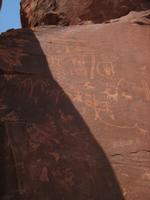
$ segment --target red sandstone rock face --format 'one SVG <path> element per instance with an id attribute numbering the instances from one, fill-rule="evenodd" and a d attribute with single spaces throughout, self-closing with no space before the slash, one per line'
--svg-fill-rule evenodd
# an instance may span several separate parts
<path id="1" fill-rule="evenodd" d="M 150 75 L 150 46 L 149 11 L 139 14 L 132 13 L 127 17 L 106 24 L 65 27 L 47 26 L 37 28 L 33 31 L 28 29 L 15 30 L 1 35 L 0 40 L 0 130 L 1 135 L 0 154 L 0 195 L 1 199 L 51 200 L 149 200 L 150 162 Z"/>
<path id="2" fill-rule="evenodd" d="M 90 21 L 94 23 L 100 23 L 108 20 L 113 18 L 117 18 L 127 14 L 129 11 L 134 10 L 138 10 L 150 8 L 150 2 L 147 0 L 121 0 L 123 1 L 117 0 L 77 0 L 73 1 L 67 0 L 62 0 L 58 1 L 54 0 L 22 0 L 21 3 L 21 13 L 22 23 L 23 27 L 32 27 L 44 24 L 48 25 L 49 24 L 53 25 L 60 24 L 65 25 L 78 24 L 82 24 L 86 21 Z"/>

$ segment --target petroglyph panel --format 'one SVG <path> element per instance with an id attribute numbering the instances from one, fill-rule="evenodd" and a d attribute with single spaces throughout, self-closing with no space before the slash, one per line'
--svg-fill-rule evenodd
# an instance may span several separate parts
<path id="1" fill-rule="evenodd" d="M 149 150 L 145 152 L 145 149 L 149 149 L 150 133 L 150 125 L 149 121 L 150 115 L 149 90 L 150 83 L 149 74 L 149 61 L 148 57 L 142 58 L 146 55 L 141 52 L 139 56 L 140 48 L 145 49 L 147 44 L 141 44 L 140 39 L 136 39 L 128 32 L 124 32 L 123 41 L 121 41 L 120 36 L 115 33 L 111 36 L 107 37 L 109 31 L 107 30 L 102 36 L 100 29 L 93 31 L 93 36 L 88 33 L 93 40 L 86 41 L 85 37 L 80 35 L 80 31 L 82 32 L 82 28 L 79 27 L 79 32 L 71 37 L 75 37 L 81 36 L 82 40 L 75 41 L 75 39 L 66 39 L 65 34 L 57 38 L 53 39 L 47 38 L 52 41 L 47 48 L 50 49 L 45 51 L 48 60 L 50 71 L 52 71 L 55 78 L 67 94 L 87 124 L 99 145 L 102 145 L 111 161 L 121 183 L 124 196 L 127 199 L 132 199 L 133 195 L 137 199 L 142 200 L 144 195 L 147 200 L 148 196 L 144 194 L 137 194 L 137 190 L 142 187 L 141 182 L 135 177 L 139 176 L 141 181 L 145 177 L 144 190 L 148 195 L 148 182 L 147 182 L 149 171 Z M 55 48 L 56 54 L 49 54 L 48 52 L 51 48 Z M 135 31 L 134 36 L 140 33 Z M 129 182 L 132 182 L 131 187 L 129 186 Z M 127 30 L 129 27 L 123 27 Z M 133 46 L 136 47 L 133 52 Z M 133 30 L 137 30 L 135 26 Z M 128 168 L 130 172 L 126 172 Z M 140 44 L 140 47 L 136 46 Z"/>
<path id="2" fill-rule="evenodd" d="M 145 148 L 149 149 L 150 131 L 149 115 L 150 109 L 148 93 L 150 81 L 148 76 L 149 72 L 149 61 L 148 57 L 143 61 L 142 52 L 139 56 L 140 48 L 145 49 L 147 43 L 141 43 L 139 45 L 140 37 L 135 39 L 129 32 L 124 32 L 121 38 L 115 31 L 115 25 L 111 28 L 114 30 L 113 35 L 108 35 L 109 30 L 105 26 L 106 33 L 103 28 L 103 34 L 101 34 L 101 28 L 96 28 L 90 32 L 88 32 L 90 38 L 94 38 L 94 40 L 90 40 L 82 35 L 83 28 L 79 27 L 79 31 L 73 34 L 71 29 L 69 33 L 66 31 L 62 32 L 62 35 L 56 38 L 51 38 L 51 36 L 47 36 L 47 40 L 52 42 L 45 47 L 45 43 L 40 42 L 48 58 L 49 68 L 55 78 L 67 94 L 88 125 L 97 141 L 100 144 L 105 148 L 108 155 L 118 152 L 120 153 L 134 151 Z M 48 52 L 54 48 L 57 54 L 49 54 Z M 139 34 L 138 29 L 139 28 L 133 27 L 136 35 Z M 130 30 L 125 24 L 124 28 Z M 67 34 L 70 34 L 70 39 L 68 39 Z M 89 29 L 85 25 L 84 30 Z M 81 40 L 75 40 L 79 36 Z M 136 46 L 136 47 L 133 52 L 133 46 Z M 144 136 L 148 139 L 145 141 Z M 146 36 L 148 39 L 148 31 Z M 121 41 L 123 37 L 125 41 Z M 136 59 L 136 55 L 138 55 L 138 59 Z"/>
<path id="3" fill-rule="evenodd" d="M 48 56 L 49 65 L 53 68 L 55 65 L 54 74 L 53 74 L 62 85 L 65 89 L 69 96 L 73 101 L 76 106 L 81 112 L 84 116 L 92 116 L 93 120 L 99 121 L 111 127 L 112 126 L 120 128 L 133 128 L 138 123 L 138 119 L 137 119 L 128 113 L 137 111 L 136 103 L 133 103 L 133 101 L 138 102 L 138 99 L 142 97 L 143 86 L 144 88 L 144 92 L 148 101 L 149 96 L 148 91 L 149 89 L 147 83 L 143 81 L 141 86 L 140 81 L 140 76 L 138 85 L 135 85 L 134 79 L 125 80 L 122 75 L 118 74 L 118 68 L 117 57 L 114 62 L 110 59 L 101 58 L 101 54 L 96 51 L 94 55 L 92 51 L 88 56 L 84 51 L 85 49 L 81 47 L 80 50 L 80 54 L 74 50 L 69 50 L 69 56 L 65 51 L 63 56 L 58 54 L 57 55 Z M 143 110 L 149 109 L 147 104 L 142 107 L 138 109 L 137 115 Z M 128 105 L 128 110 L 126 110 L 126 105 Z M 122 105 L 118 108 L 119 103 Z"/>
<path id="4" fill-rule="evenodd" d="M 1 38 L 0 53 L 0 90 L 0 130 L 5 137 L 0 146 L 6 145 L 8 149 L 8 161 L 13 160 L 9 166 L 15 166 L 11 171 L 6 168 L 13 176 L 19 177 L 16 182 L 9 182 L 14 191 L 19 193 L 25 199 L 33 199 L 42 200 L 45 193 L 44 200 L 58 200 L 62 199 L 69 200 L 95 200 L 99 199 L 106 200 L 134 200 L 149 200 L 149 183 L 150 125 L 149 121 L 150 115 L 149 86 L 150 87 L 148 50 L 149 34 L 147 26 L 133 25 L 126 23 L 114 23 L 108 24 L 71 27 L 66 28 L 58 27 L 41 27 L 34 33 L 29 29 L 13 31 Z M 18 33 L 17 37 L 13 40 L 12 33 Z M 5 152 L 3 152 L 2 162 L 5 163 Z M 7 61 L 7 55 L 11 66 Z"/>

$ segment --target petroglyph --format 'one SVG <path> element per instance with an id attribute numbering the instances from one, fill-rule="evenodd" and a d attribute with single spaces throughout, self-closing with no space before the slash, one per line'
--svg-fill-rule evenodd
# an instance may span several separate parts
<path id="1" fill-rule="evenodd" d="M 94 75 L 96 64 L 96 60 L 95 55 L 92 55 L 91 58 L 91 66 L 90 75 L 90 79 L 94 79 Z"/>
<path id="2" fill-rule="evenodd" d="M 62 65 L 62 61 L 65 59 L 60 55 L 58 56 L 54 55 L 52 56 L 51 56 L 48 58 L 51 65 L 49 66 L 53 65 L 57 67 L 61 67 Z"/>
<path id="3" fill-rule="evenodd" d="M 70 58 L 70 62 L 73 67 L 70 67 L 69 69 L 71 77 L 72 76 L 79 75 L 77 76 L 82 76 L 86 78 L 87 78 L 88 74 L 88 71 L 86 67 L 86 57 L 84 56 L 82 56 L 78 58 Z"/>
<path id="4" fill-rule="evenodd" d="M 125 141 L 127 140 L 123 141 L 114 141 L 112 145 L 113 147 L 114 148 L 123 148 L 127 146 L 131 146 L 135 143 L 139 141 L 137 140 L 132 139 L 134 140 L 129 139 L 131 140 L 129 140 Z"/>
<path id="5" fill-rule="evenodd" d="M 102 58 L 102 55 L 98 55 L 90 54 L 89 55 L 85 54 L 74 54 L 74 51 L 72 54 L 66 55 L 67 56 L 65 57 L 60 54 L 56 55 L 52 55 L 48 57 L 48 60 L 50 64 L 50 66 L 55 66 L 55 68 L 58 68 L 57 73 L 63 75 L 64 73 L 63 67 L 67 68 L 68 74 L 71 76 L 81 76 L 86 78 L 90 78 L 90 80 L 94 80 L 97 76 L 100 76 L 108 79 L 112 79 L 114 77 L 115 73 L 114 66 L 113 62 L 109 60 L 104 60 L 106 59 Z M 66 58 L 67 58 L 67 61 L 68 65 L 66 65 Z M 67 52 L 69 51 L 68 49 Z"/>
<path id="6" fill-rule="evenodd" d="M 118 102 L 118 92 L 112 93 L 112 90 L 110 88 L 106 89 L 103 93 L 107 96 L 105 97 L 109 100 L 112 100 Z"/>
<path id="7" fill-rule="evenodd" d="M 60 159 L 60 155 L 56 152 L 51 152 L 47 153 L 52 157 L 53 157 L 53 158 L 57 163 Z"/>
<path id="8" fill-rule="evenodd" d="M 93 94 L 84 94 L 84 98 L 83 96 L 84 100 L 84 104 L 89 108 L 93 108 L 94 106 L 94 101 L 95 95 Z"/>
<path id="9" fill-rule="evenodd" d="M 104 71 L 107 76 L 113 76 L 115 74 L 114 67 L 112 62 L 106 62 L 108 63 L 104 63 Z"/>
<path id="10" fill-rule="evenodd" d="M 59 55 L 55 56 L 55 61 L 52 61 L 59 69 L 57 78 L 62 77 L 64 71 L 64 67 L 67 68 L 67 73 L 64 77 L 69 76 L 69 78 L 73 77 L 76 80 L 74 77 L 76 77 L 78 81 L 78 77 L 81 77 L 80 89 L 76 90 L 76 88 L 69 86 L 67 92 L 70 97 L 76 105 L 78 107 L 83 107 L 81 113 L 84 115 L 91 113 L 96 121 L 98 121 L 108 126 L 116 128 L 127 129 L 135 129 L 139 131 L 143 134 L 146 134 L 146 131 L 143 129 L 135 126 L 135 124 L 129 126 L 125 124 L 126 125 L 115 122 L 116 117 L 113 108 L 120 100 L 132 101 L 133 97 L 128 91 L 127 87 L 131 87 L 129 86 L 134 84 L 132 82 L 126 84 L 126 80 L 122 78 L 117 77 L 115 73 L 115 66 L 114 62 L 113 62 L 108 59 L 102 58 L 102 55 L 99 56 L 94 54 L 89 55 L 84 52 L 80 56 L 77 52 L 75 55 L 75 51 L 68 46 L 66 50 L 68 54 L 67 59 L 68 66 L 65 64 L 64 59 Z M 147 82 L 142 80 L 142 85 L 144 89 L 147 100 L 150 101 L 150 90 Z M 96 96 L 95 90 L 96 92 L 97 86 L 93 82 L 93 80 L 97 80 L 97 84 L 103 84 L 103 90 L 98 92 Z M 73 54 L 69 54 L 70 51 Z M 60 61 L 56 62 L 56 59 Z"/>
<path id="11" fill-rule="evenodd" d="M 125 92 L 122 92 L 121 96 L 122 94 L 122 98 L 123 97 L 127 100 L 133 100 L 133 96 L 130 95 Z"/>
<path id="12" fill-rule="evenodd" d="M 28 79 L 24 79 L 23 82 L 22 80 L 19 88 L 21 91 L 24 89 L 29 91 L 29 97 L 31 98 L 33 97 L 33 93 L 35 90 L 35 88 L 37 88 L 42 92 L 44 92 L 47 87 L 48 89 L 48 83 L 47 81 L 42 79 L 41 80 L 37 79 L 39 80 L 34 80 L 31 78 L 26 78 Z"/>
<path id="13" fill-rule="evenodd" d="M 146 129 L 139 127 L 139 126 L 136 122 L 135 126 L 136 130 L 142 134 L 145 135 L 150 132 Z"/>
<path id="14" fill-rule="evenodd" d="M 77 57 L 76 58 L 72 57 L 73 58 L 70 57 L 71 60 L 73 65 L 76 66 L 81 67 L 85 65 L 85 59 L 86 61 L 84 54 L 83 56 Z"/>
<path id="15" fill-rule="evenodd" d="M 75 104 L 77 103 L 77 106 L 85 108 L 82 111 L 83 116 L 84 115 L 88 115 L 86 114 L 91 113 L 93 115 L 94 119 L 95 120 L 100 122 L 107 126 L 108 126 L 121 129 L 135 129 L 138 131 L 140 131 L 140 133 L 145 134 L 147 133 L 147 130 L 138 126 L 137 124 L 129 125 L 120 124 L 116 122 L 115 121 L 115 114 L 113 110 L 112 103 L 113 100 L 115 102 L 113 103 L 118 103 L 119 94 L 118 93 L 119 87 L 123 79 L 119 79 L 121 80 L 117 81 L 116 86 L 111 86 L 114 88 L 109 88 L 102 92 L 100 92 L 100 97 L 98 96 L 94 93 L 96 85 L 95 87 L 92 85 L 93 86 L 91 90 L 87 90 L 89 91 L 89 93 L 85 92 L 85 88 L 84 87 L 85 85 L 88 86 L 92 83 L 88 82 L 86 82 L 83 86 L 80 91 L 76 91 L 76 89 L 72 87 L 71 88 L 69 94 L 69 95 Z M 132 100 L 133 97 L 124 92 L 120 93 L 120 95 L 122 95 L 128 100 Z M 113 123 L 110 121 L 111 119 L 113 122 Z M 81 104 L 78 105 L 78 102 L 79 103 Z M 104 96 L 102 95 L 103 93 L 104 95 Z M 93 88 L 93 87 L 94 87 L 94 91 Z M 81 105 L 83 104 L 84 106 Z"/>
<path id="16" fill-rule="evenodd" d="M 95 113 L 95 120 L 100 120 L 101 118 L 100 113 L 101 115 L 101 110 L 99 106 L 98 108 L 98 102 L 96 100 L 95 96 L 93 96 L 94 109 Z"/>
<path id="17" fill-rule="evenodd" d="M 109 61 L 104 62 L 104 61 L 97 60 L 95 55 L 92 55 L 90 58 L 91 62 L 90 77 L 91 81 L 92 80 L 98 75 L 98 76 L 102 76 L 108 78 L 112 78 L 110 77 L 114 76 L 115 72 L 113 63 Z"/>
<path id="18" fill-rule="evenodd" d="M 0 121 L 3 122 L 9 122 L 14 123 L 18 121 L 19 121 L 19 119 L 17 115 L 14 111 L 12 111 L 10 112 L 3 117 L 0 118 Z"/>
<path id="19" fill-rule="evenodd" d="M 107 126 L 108 126 L 121 129 L 135 129 L 136 128 L 135 125 L 131 126 L 128 126 L 116 124 L 114 123 L 108 122 L 105 120 L 101 119 L 100 122 Z"/>
<path id="20" fill-rule="evenodd" d="M 95 90 L 97 89 L 96 85 L 89 81 L 84 83 L 81 87 L 80 90 L 76 91 L 76 90 L 73 86 L 69 86 L 69 95 L 76 105 L 77 102 L 77 107 L 79 106 L 80 107 L 83 103 L 84 105 L 84 109 L 86 106 L 86 110 L 85 108 L 82 113 L 84 114 L 88 114 L 89 111 L 93 116 L 96 121 L 98 120 L 102 122 L 104 121 L 104 123 L 110 126 L 114 126 L 116 125 L 114 124 L 113 124 L 105 122 L 106 118 L 107 117 L 112 120 L 114 121 L 115 120 L 115 116 L 113 112 L 112 104 L 112 100 L 114 103 L 118 103 L 119 99 L 119 89 L 121 82 L 122 84 L 123 79 L 118 79 L 120 80 L 115 80 L 112 84 L 112 80 L 109 87 L 108 88 L 108 84 L 103 87 L 107 88 L 103 90 L 105 91 L 99 91 L 99 93 L 95 94 Z M 119 124 L 118 126 L 116 126 L 120 128 Z M 81 104 L 78 105 L 78 102 L 79 103 Z M 105 118 L 105 121 L 104 119 L 102 118 Z M 86 88 L 86 92 L 85 90 Z"/>
<path id="21" fill-rule="evenodd" d="M 107 113 L 109 117 L 113 120 L 115 119 L 114 115 L 112 111 L 111 105 L 106 101 L 102 101 L 98 102 L 93 94 L 94 109 L 95 115 L 95 120 L 100 120 L 101 122 L 102 118 L 102 113 Z"/>
<path id="22" fill-rule="evenodd" d="M 121 125 L 108 122 L 102 119 L 100 119 L 100 122 L 107 126 L 108 126 L 121 129 L 134 129 L 144 135 L 149 134 L 149 131 L 143 128 L 141 128 L 136 122 L 134 125 L 126 126 L 128 125 L 124 126 L 126 125 Z"/>
<path id="23" fill-rule="evenodd" d="M 82 102 L 83 101 L 81 92 L 79 91 L 78 91 L 74 93 L 73 100 L 77 102 Z"/>
<path id="24" fill-rule="evenodd" d="M 102 93 L 106 95 L 106 99 L 112 101 L 118 102 L 119 100 L 119 88 L 121 84 L 124 80 L 125 79 L 119 79 L 115 85 L 114 82 L 111 86 L 111 87 L 106 88 Z M 130 98 L 129 95 L 126 94 L 125 98 L 126 96 L 126 98 Z M 115 80 L 114 81 L 115 83 Z"/>
<path id="25" fill-rule="evenodd" d="M 92 90 L 96 87 L 90 82 L 87 82 L 83 84 L 83 87 L 88 90 Z"/>
<path id="26" fill-rule="evenodd" d="M 111 120 L 114 120 L 115 118 L 112 110 L 111 105 L 106 99 L 106 101 L 102 100 L 98 100 L 98 99 L 94 93 L 88 93 L 90 94 L 80 92 L 80 91 L 70 90 L 69 96 L 70 96 L 72 100 L 73 98 L 73 102 L 78 103 L 76 104 L 80 103 L 80 105 L 84 104 L 83 108 L 87 107 L 83 111 L 84 114 L 90 111 L 89 110 L 90 108 L 91 112 L 92 113 L 93 113 L 95 121 L 96 120 L 101 120 L 102 118 L 102 113 L 106 113 Z"/>
<path id="27" fill-rule="evenodd" d="M 16 75 L 12 74 L 4 74 L 4 78 L 8 81 L 13 80 L 11 79 L 15 78 Z"/>
<path id="28" fill-rule="evenodd" d="M 40 175 L 40 181 L 43 182 L 49 182 L 48 171 L 47 167 L 43 167 L 43 168 Z"/>

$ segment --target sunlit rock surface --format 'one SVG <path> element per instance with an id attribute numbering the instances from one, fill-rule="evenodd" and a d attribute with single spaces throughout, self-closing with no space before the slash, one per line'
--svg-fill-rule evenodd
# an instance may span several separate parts
<path id="1" fill-rule="evenodd" d="M 22 200 L 123 200 L 149 200 L 150 164 L 150 75 L 150 45 L 149 11 L 138 13 L 131 13 L 127 16 L 119 19 L 110 21 L 106 24 L 80 25 L 68 27 L 54 26 L 42 26 L 33 30 L 27 29 L 14 30 L 1 35 L 0 40 L 0 129 L 1 136 L 0 153 L 0 195 L 1 199 Z"/>

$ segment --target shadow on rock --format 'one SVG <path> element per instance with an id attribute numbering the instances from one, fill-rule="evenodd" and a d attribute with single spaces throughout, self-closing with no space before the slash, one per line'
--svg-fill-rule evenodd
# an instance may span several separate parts
<path id="1" fill-rule="evenodd" d="M 87 125 L 80 114 L 76 109 L 67 95 L 53 77 L 44 54 L 37 39 L 31 30 L 22 29 L 17 32 L 13 31 L 5 35 L 1 39 L 1 45 L 3 45 L 3 49 L 7 49 L 6 43 L 10 50 L 9 55 L 9 64 L 6 58 L 1 58 L 1 62 L 5 63 L 5 68 L 1 67 L 1 90 L 0 103 L 5 107 L 1 113 L 2 135 L 6 135 L 7 140 L 3 142 L 10 148 L 11 155 L 7 162 L 2 163 L 1 177 L 6 185 L 10 180 L 14 180 L 13 193 L 10 187 L 1 187 L 2 192 L 1 199 L 6 199 L 51 200 L 124 200 L 115 174 L 102 148 L 97 143 Z M 0 151 L 6 154 L 9 151 Z M 5 146 L 1 144 L 1 150 Z M 7 173 L 9 176 L 6 180 Z"/>

